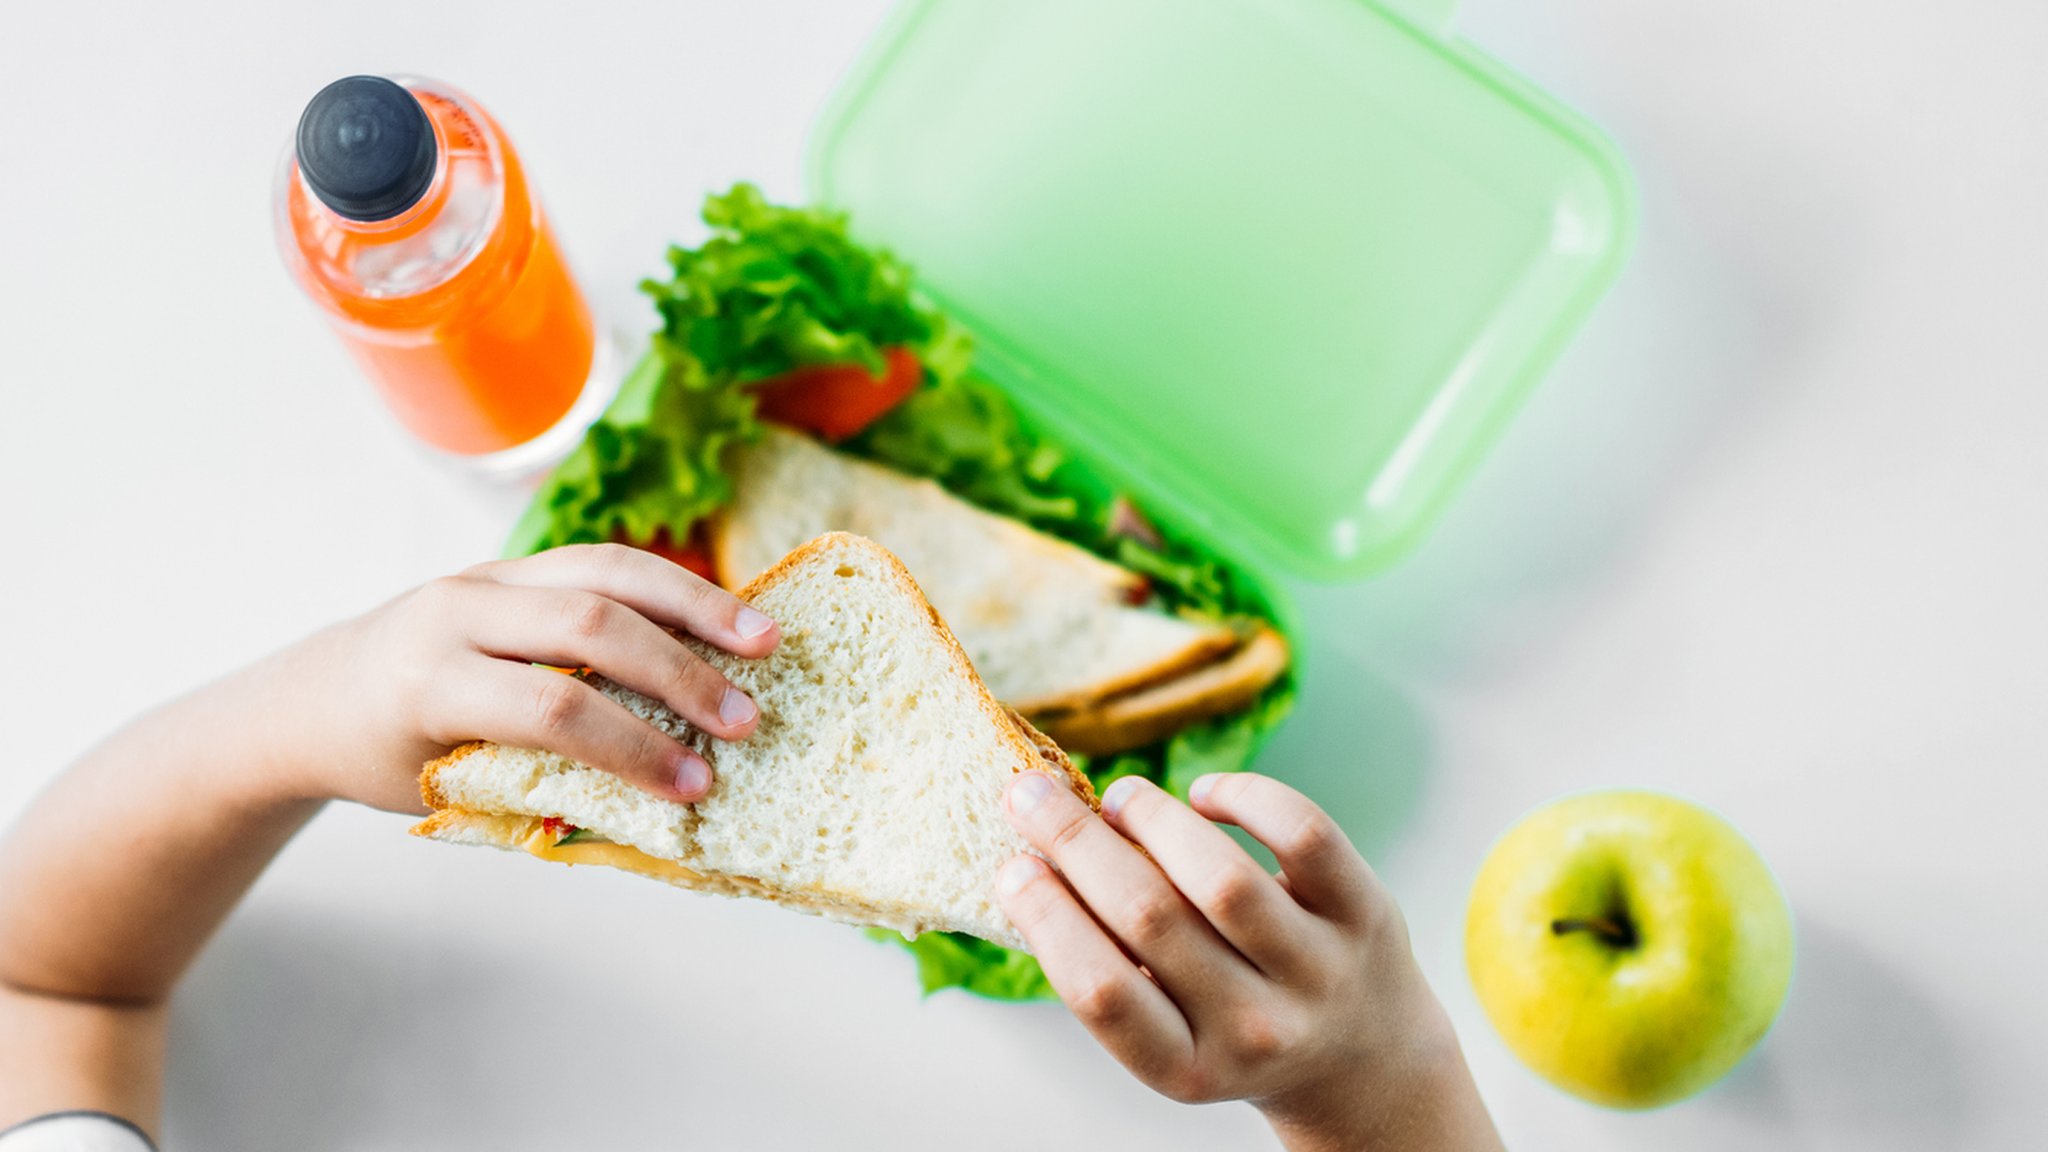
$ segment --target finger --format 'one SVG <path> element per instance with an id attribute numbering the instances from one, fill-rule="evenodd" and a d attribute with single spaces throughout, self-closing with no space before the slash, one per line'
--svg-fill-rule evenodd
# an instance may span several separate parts
<path id="1" fill-rule="evenodd" d="M 1290 969 L 1303 946 L 1305 934 L 1316 927 L 1312 917 L 1226 833 L 1150 781 L 1136 775 L 1117 780 L 1102 796 L 1102 814 L 1110 826 L 1143 847 L 1174 887 L 1200 911 L 1221 936 L 1261 970 L 1274 975 Z"/>
<path id="2" fill-rule="evenodd" d="M 1188 789 L 1193 809 L 1209 819 L 1238 826 L 1273 852 L 1297 901 L 1314 913 L 1348 924 L 1362 920 L 1370 908 L 1373 882 L 1371 870 L 1339 826 L 1320 807 L 1299 792 L 1271 778 L 1253 773 L 1219 773 L 1198 778 Z"/>
<path id="3" fill-rule="evenodd" d="M 1054 863 L 1097 920 L 1154 975 L 1187 1016 L 1196 1017 L 1207 1005 L 1240 993 L 1252 974 L 1246 964 L 1159 871 L 1080 799 L 1043 772 L 1025 772 L 1015 777 L 1006 795 L 1011 822 Z"/>
<path id="4" fill-rule="evenodd" d="M 759 712 L 754 702 L 718 671 L 671 634 L 626 605 L 593 592 L 505 586 L 479 580 L 463 629 L 469 640 L 491 655 L 570 668 L 589 667 L 623 686 L 660 701 L 705 732 L 723 739 L 741 739 L 755 729 Z"/>
<path id="5" fill-rule="evenodd" d="M 1162 1079 L 1192 1057 L 1192 1028 L 1162 990 L 1139 970 L 1081 905 L 1071 890 L 1043 861 L 1022 854 L 1009 861 L 997 875 L 997 893 L 1005 913 L 1027 941 L 1053 987 L 1083 1025 L 1109 1053 L 1143 1080 Z"/>
<path id="6" fill-rule="evenodd" d="M 511 746 L 544 749 L 608 772 L 657 797 L 684 802 L 698 801 L 708 792 L 713 774 L 705 758 L 572 675 L 499 660 L 478 659 L 474 668 L 465 665 L 449 678 L 456 694 L 448 703 L 447 740 L 483 739 Z"/>
<path id="7" fill-rule="evenodd" d="M 622 603 L 656 623 L 679 629 L 737 655 L 755 658 L 774 650 L 780 635 L 772 619 L 723 589 L 680 566 L 646 551 L 618 544 L 565 546 L 520 559 L 488 563 L 469 570 L 471 575 L 511 585 L 586 590 Z"/>

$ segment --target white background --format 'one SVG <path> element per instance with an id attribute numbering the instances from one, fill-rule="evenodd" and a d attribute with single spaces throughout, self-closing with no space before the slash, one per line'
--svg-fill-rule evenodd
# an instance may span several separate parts
<path id="1" fill-rule="evenodd" d="M 1834 0 L 1472 0 L 1458 27 L 1611 129 L 1640 176 L 1644 224 L 1635 262 L 1426 548 L 1386 579 L 1302 594 L 1315 639 L 1304 705 L 1265 763 L 1335 810 L 1396 890 L 1504 1133 L 1521 1149 L 2034 1147 L 2048 1112 L 2043 750 L 2048 750 L 2048 207 L 2048 20 L 2035 5 Z M 804 131 L 879 15 L 882 1 L 556 5 L 369 1 L 347 5 L 20 4 L 0 15 L 0 481 L 5 503 L 0 818 L 120 718 L 307 631 L 495 551 L 516 501 L 437 471 L 404 442 L 282 275 L 269 232 L 272 167 L 304 99 L 327 79 L 356 70 L 427 72 L 476 91 L 513 131 L 596 302 L 628 331 L 650 320 L 633 291 L 709 189 L 741 176 L 793 197 Z M 906 958 L 845 929 L 760 907 L 408 840 L 401 818 L 336 809 L 291 847 L 198 967 L 179 1003 L 168 1124 L 171 1146 L 199 1149 L 932 1147 L 1186 1149 L 1268 1146 L 1248 1108 L 1178 1108 L 1129 1081 L 1058 1008 L 916 996 Z M 1516 1065 L 1475 1007 L 1458 947 L 1464 890 L 1488 843 L 1528 807 L 1565 790 L 1619 783 L 1674 789 L 1726 812 L 1774 863 L 1800 918 L 1800 968 L 1786 1013 L 1758 1056 L 1705 1098 L 1647 1117 L 1604 1113 L 1550 1090 Z"/>

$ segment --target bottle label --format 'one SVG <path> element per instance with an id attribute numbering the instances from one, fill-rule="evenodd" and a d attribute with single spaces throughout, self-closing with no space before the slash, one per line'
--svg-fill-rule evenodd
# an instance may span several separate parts
<path id="1" fill-rule="evenodd" d="M 467 109 L 455 101 L 434 93 L 415 89 L 414 94 L 424 104 L 431 105 L 430 118 L 441 127 L 450 153 L 480 153 L 486 149 L 486 135 Z"/>

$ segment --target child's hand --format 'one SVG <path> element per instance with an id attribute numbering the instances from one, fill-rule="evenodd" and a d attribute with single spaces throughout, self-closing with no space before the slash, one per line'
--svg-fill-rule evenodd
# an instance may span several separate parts
<path id="1" fill-rule="evenodd" d="M 742 739 L 754 729 L 759 711 L 750 699 L 663 629 L 674 628 L 741 656 L 763 657 L 779 642 L 775 623 L 727 592 L 659 556 L 622 545 L 568 546 L 523 559 L 487 563 L 427 584 L 362 617 L 330 629 L 281 657 L 306 714 L 295 717 L 315 738 L 301 752 L 305 790 L 404 813 L 422 810 L 416 780 L 423 763 L 465 741 L 483 739 L 555 751 L 608 771 L 655 795 L 685 802 L 703 797 L 712 781 L 704 759 L 575 678 L 533 664 L 589 669 L 669 706 L 693 725 L 720 739 Z"/>
<path id="2" fill-rule="evenodd" d="M 1101 817 L 1041 773 L 1026 773 L 1007 793 L 1011 821 L 1060 871 L 1029 855 L 1012 859 L 997 878 L 1003 907 L 1035 951 L 1055 990 L 1102 1045 L 1147 1085 L 1180 1102 L 1246 1099 L 1262 1109 L 1289 1148 L 1495 1148 L 1499 1146 L 1444 1014 L 1414 962 L 1396 905 L 1335 823 L 1308 798 L 1270 778 L 1250 774 L 1205 776 L 1191 787 L 1192 810 L 1141 777 L 1121 778 L 1103 796 Z M 1237 825 L 1274 852 L 1283 874 L 1270 876 L 1211 820 Z"/>

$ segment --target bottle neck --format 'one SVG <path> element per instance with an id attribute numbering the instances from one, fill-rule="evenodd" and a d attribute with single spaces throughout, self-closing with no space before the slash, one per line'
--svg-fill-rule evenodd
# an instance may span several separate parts
<path id="1" fill-rule="evenodd" d="M 341 316 L 374 327 L 413 327 L 433 324 L 458 296 L 468 300 L 499 276 L 494 271 L 532 230 L 518 218 L 530 210 L 514 157 L 483 110 L 458 91 L 432 82 L 402 77 L 398 80 L 419 99 L 435 135 L 436 166 L 428 188 L 416 203 L 390 218 L 367 221 L 350 219 L 332 211 L 315 196 L 289 149 L 280 176 L 278 233 L 286 261 L 310 293 Z"/>

